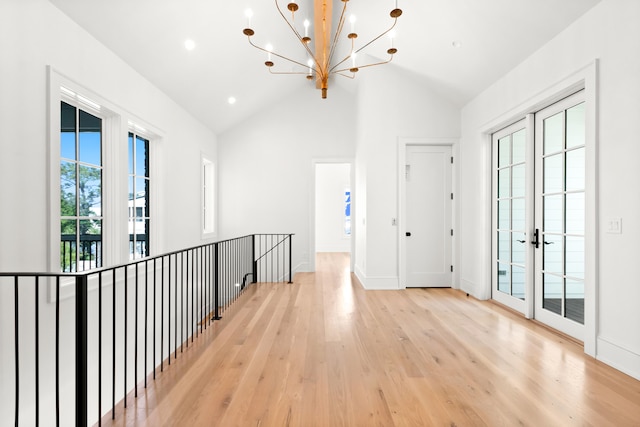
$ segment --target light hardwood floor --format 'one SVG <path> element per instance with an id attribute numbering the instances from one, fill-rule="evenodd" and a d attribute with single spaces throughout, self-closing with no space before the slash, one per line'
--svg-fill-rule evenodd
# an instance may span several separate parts
<path id="1" fill-rule="evenodd" d="M 411 289 L 399 291 L 365 291 L 349 276 L 347 254 L 323 254 L 317 257 L 317 273 L 296 274 L 295 284 L 261 284 L 250 288 L 226 315 L 146 389 L 140 389 L 138 399 L 129 398 L 128 409 L 118 408 L 116 421 L 106 418 L 102 425 L 159 426 L 561 426 L 582 425 L 605 426 L 640 426 L 640 382 L 584 355 L 581 346 L 492 303 L 479 301 L 451 289 Z"/>

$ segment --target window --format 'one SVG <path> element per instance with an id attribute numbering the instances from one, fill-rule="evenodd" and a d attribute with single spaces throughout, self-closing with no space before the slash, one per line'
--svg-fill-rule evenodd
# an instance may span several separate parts
<path id="1" fill-rule="evenodd" d="M 103 172 L 102 159 L 102 119 L 61 100 L 60 135 L 60 267 L 62 272 L 79 272 L 102 266 L 102 225 L 103 221 L 102 212 L 102 176 Z"/>
<path id="2" fill-rule="evenodd" d="M 128 223 L 129 245 L 129 259 L 136 259 L 145 257 L 149 255 L 149 227 L 150 223 L 149 200 L 150 185 L 149 162 L 149 140 L 129 131 L 128 140 L 129 163 L 128 172 L 129 177 L 128 182 L 129 193 L 128 194 L 128 210 L 129 214 Z"/>
<path id="3" fill-rule="evenodd" d="M 214 163 L 204 157 L 202 161 L 202 228 L 203 234 L 215 233 L 215 208 L 214 204 L 215 190 L 215 182 L 214 173 L 215 175 Z"/>

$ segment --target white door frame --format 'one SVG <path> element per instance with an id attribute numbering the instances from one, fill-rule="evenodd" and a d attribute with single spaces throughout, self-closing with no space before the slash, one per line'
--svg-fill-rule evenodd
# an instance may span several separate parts
<path id="1" fill-rule="evenodd" d="M 485 209 L 484 213 L 485 235 L 487 242 L 491 242 L 493 226 L 491 221 L 492 203 L 492 193 L 491 134 L 530 114 L 539 111 L 584 88 L 586 107 L 586 158 L 585 163 L 586 171 L 585 194 L 585 308 L 584 331 L 584 352 L 593 357 L 597 356 L 598 316 L 598 236 L 599 231 L 598 220 L 599 216 L 598 207 L 597 164 L 598 142 L 597 134 L 598 130 L 598 60 L 595 59 L 570 75 L 539 91 L 530 98 L 481 127 L 480 132 L 483 136 L 483 145 L 484 159 L 483 172 Z M 479 294 L 490 296 L 492 284 L 492 245 L 484 245 L 482 257 L 485 279 Z M 527 310 L 533 315 L 533 306 L 528 306 Z"/>
<path id="2" fill-rule="evenodd" d="M 357 229 L 355 218 L 355 163 L 353 158 L 328 158 L 326 159 L 312 159 L 311 166 L 311 174 L 309 194 L 309 234 L 308 259 L 309 271 L 316 271 L 315 267 L 316 240 L 315 235 L 316 217 L 315 213 L 316 205 L 315 201 L 316 183 L 316 164 L 350 164 L 350 170 L 351 204 L 351 246 L 350 271 L 353 272 L 355 263 L 355 245 Z"/>
<path id="3" fill-rule="evenodd" d="M 454 267 L 452 278 L 452 288 L 459 289 L 459 274 L 457 267 L 459 243 L 457 230 L 459 230 L 458 223 L 458 197 L 459 191 L 457 167 L 458 161 L 458 139 L 454 138 L 410 138 L 400 137 L 398 140 L 398 170 L 398 222 L 397 226 L 398 252 L 398 269 L 399 289 L 406 289 L 406 240 L 405 236 L 406 230 L 406 183 L 405 176 L 406 154 L 406 149 L 408 145 L 430 146 L 451 146 L 454 162 L 452 166 L 452 187 L 454 195 L 452 206 L 452 226 L 454 230 L 452 245 L 452 263 Z"/>

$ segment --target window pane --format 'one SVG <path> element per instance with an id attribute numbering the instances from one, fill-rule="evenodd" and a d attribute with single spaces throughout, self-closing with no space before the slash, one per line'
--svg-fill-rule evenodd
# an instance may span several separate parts
<path id="1" fill-rule="evenodd" d="M 566 191 L 583 190 L 585 187 L 585 148 L 580 148 L 572 151 L 568 151 L 566 155 Z"/>
<path id="2" fill-rule="evenodd" d="M 62 220 L 60 229 L 61 233 L 60 252 L 60 266 L 62 272 L 71 272 L 75 271 L 76 261 L 76 235 L 77 231 L 76 224 L 76 220 Z"/>
<path id="3" fill-rule="evenodd" d="M 563 278 L 558 276 L 547 274 L 543 274 L 543 288 L 544 292 L 543 303 L 543 308 L 544 308 L 560 315 L 562 308 L 563 286 Z"/>
<path id="4" fill-rule="evenodd" d="M 510 244 L 511 232 L 498 232 L 498 260 L 505 262 L 511 262 L 510 255 Z"/>
<path id="5" fill-rule="evenodd" d="M 566 234 L 577 234 L 584 235 L 585 220 L 584 204 L 585 202 L 584 193 L 571 193 L 566 195 Z"/>
<path id="6" fill-rule="evenodd" d="M 517 266 L 513 265 L 512 268 L 512 296 L 524 300 L 525 298 L 525 271 L 524 267 Z"/>
<path id="7" fill-rule="evenodd" d="M 567 236 L 566 239 L 566 252 L 565 256 L 566 270 L 566 276 L 582 279 L 584 279 L 584 237 Z"/>
<path id="8" fill-rule="evenodd" d="M 72 160 L 76 160 L 76 142 L 75 138 L 76 132 L 76 108 L 66 103 L 61 102 L 61 142 L 60 140 L 61 157 Z"/>
<path id="9" fill-rule="evenodd" d="M 512 197 L 525 197 L 525 165 L 521 164 L 512 168 Z"/>
<path id="10" fill-rule="evenodd" d="M 136 177 L 135 184 L 135 192 L 136 190 L 135 199 L 135 207 L 142 207 L 146 213 L 147 198 L 147 191 L 148 181 L 144 178 Z M 145 213 L 143 216 L 149 216 Z"/>
<path id="11" fill-rule="evenodd" d="M 544 231 L 546 232 L 563 233 L 563 195 L 555 195 L 551 196 L 546 196 L 543 198 L 544 208 Z"/>
<path id="12" fill-rule="evenodd" d="M 498 197 L 501 198 L 510 196 L 510 175 L 511 169 L 509 168 L 499 170 L 498 175 Z"/>
<path id="13" fill-rule="evenodd" d="M 498 167 L 502 167 L 511 164 L 510 155 L 511 135 L 499 139 L 498 143 L 499 147 L 498 162 Z"/>
<path id="14" fill-rule="evenodd" d="M 498 290 L 506 293 L 510 293 L 510 265 L 502 263 L 498 263 Z"/>
<path id="15" fill-rule="evenodd" d="M 553 193 L 562 192 L 564 189 L 563 162 L 564 158 L 564 154 L 561 153 L 544 159 L 544 193 Z"/>
<path id="16" fill-rule="evenodd" d="M 512 199 L 512 230 L 516 230 L 523 231 L 525 230 L 525 198 L 520 198 L 518 199 Z"/>
<path id="17" fill-rule="evenodd" d="M 134 166 L 134 161 L 133 152 L 134 154 L 133 147 L 133 134 L 129 132 L 128 141 L 128 148 L 129 170 L 129 174 L 132 175 L 135 173 Z"/>
<path id="18" fill-rule="evenodd" d="M 564 148 L 563 139 L 563 126 L 564 112 L 561 112 L 544 120 L 544 155 L 560 151 Z"/>
<path id="19" fill-rule="evenodd" d="M 512 163 L 515 164 L 520 163 L 525 161 L 526 141 L 526 133 L 525 129 L 522 129 L 512 134 L 512 152 Z"/>
<path id="20" fill-rule="evenodd" d="M 585 103 L 582 103 L 571 108 L 566 111 L 567 127 L 567 148 L 570 148 L 583 145 L 585 144 Z"/>
<path id="21" fill-rule="evenodd" d="M 504 200 L 498 201 L 498 228 L 504 230 L 510 229 L 510 200 Z"/>
<path id="22" fill-rule="evenodd" d="M 564 273 L 563 256 L 563 236 L 559 235 L 553 235 L 545 234 L 543 237 L 543 263 L 545 272 L 553 272 L 561 275 Z"/>
<path id="23" fill-rule="evenodd" d="M 135 175 L 142 176 L 149 177 L 148 164 L 148 141 L 138 136 L 136 138 L 136 168 Z"/>
<path id="24" fill-rule="evenodd" d="M 512 232 L 512 262 L 515 263 L 524 264 L 525 262 L 526 238 L 525 234 L 521 232 Z"/>
<path id="25" fill-rule="evenodd" d="M 100 220 L 79 220 L 80 238 L 78 252 L 78 271 L 83 271 L 103 266 L 102 265 L 102 224 Z"/>
<path id="26" fill-rule="evenodd" d="M 102 169 L 79 165 L 79 181 L 78 185 L 79 193 L 79 216 L 102 216 L 101 181 Z"/>
<path id="27" fill-rule="evenodd" d="M 60 167 L 60 199 L 61 209 L 60 213 L 62 217 L 69 216 L 77 216 L 76 203 L 76 172 L 75 163 L 73 163 L 62 161 Z"/>
<path id="28" fill-rule="evenodd" d="M 565 309 L 566 317 L 579 323 L 584 325 L 584 282 L 568 279 L 566 279 L 566 292 Z"/>
<path id="29" fill-rule="evenodd" d="M 97 166 L 101 166 L 101 124 L 102 120 L 90 114 L 80 110 L 79 115 L 79 161 Z"/>

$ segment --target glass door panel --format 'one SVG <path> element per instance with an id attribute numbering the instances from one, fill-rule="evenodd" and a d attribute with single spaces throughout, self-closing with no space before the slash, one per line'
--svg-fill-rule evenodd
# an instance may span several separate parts
<path id="1" fill-rule="evenodd" d="M 536 164 L 536 208 L 535 223 L 540 235 L 539 247 L 535 252 L 535 286 L 536 290 L 535 317 L 547 324 L 581 340 L 584 320 L 584 268 L 585 250 L 584 243 L 585 221 L 585 124 L 584 104 L 580 93 L 547 108 L 536 115 L 536 144 L 537 159 Z"/>
<path id="2" fill-rule="evenodd" d="M 493 297 L 500 302 L 507 305 L 516 310 L 524 312 L 524 306 L 526 283 L 526 268 L 527 236 L 525 223 L 526 219 L 526 205 L 525 201 L 526 185 L 526 168 L 525 164 L 526 150 L 526 137 L 525 122 L 521 121 L 493 135 L 493 158 L 494 208 L 493 216 L 494 232 L 493 253 L 495 261 L 493 275 Z"/>

